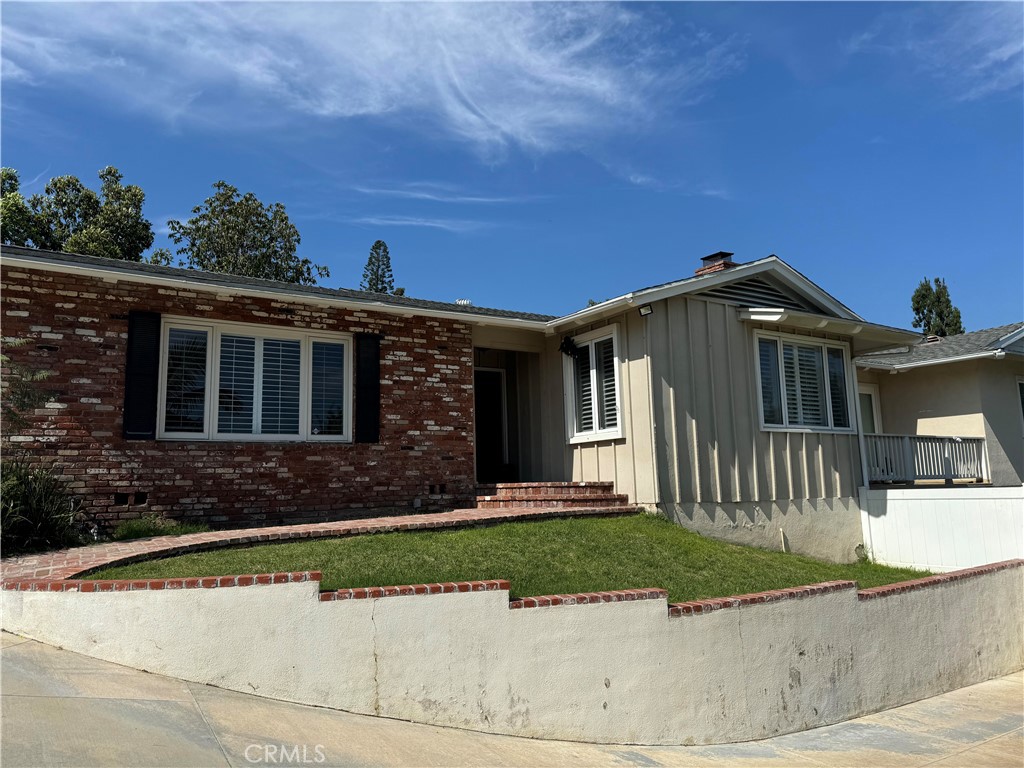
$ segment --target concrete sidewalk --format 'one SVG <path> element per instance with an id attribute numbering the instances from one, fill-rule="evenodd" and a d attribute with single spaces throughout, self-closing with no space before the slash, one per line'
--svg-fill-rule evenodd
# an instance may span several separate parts
<path id="1" fill-rule="evenodd" d="M 757 742 L 709 747 L 641 747 L 530 740 L 408 723 L 286 703 L 149 674 L 61 650 L 4 633 L 2 637 L 2 721 L 0 759 L 4 768 L 66 766 L 532 766 L 1001 766 L 1024 767 L 1024 676 L 1019 673 L 854 721 Z"/>

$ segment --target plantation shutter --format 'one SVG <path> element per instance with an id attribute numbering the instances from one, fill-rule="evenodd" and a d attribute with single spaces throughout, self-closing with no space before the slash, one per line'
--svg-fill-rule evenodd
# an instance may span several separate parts
<path id="1" fill-rule="evenodd" d="M 380 335 L 368 333 L 357 333 L 355 337 L 355 411 L 354 438 L 356 443 L 377 443 L 380 439 Z"/>
<path id="2" fill-rule="evenodd" d="M 611 429 L 617 427 L 617 407 L 615 369 L 616 363 L 613 340 L 609 338 L 594 343 L 595 357 L 595 368 L 598 382 L 599 402 L 599 429 Z"/>
<path id="3" fill-rule="evenodd" d="M 786 411 L 789 424 L 797 425 L 801 423 L 800 413 L 799 390 L 796 355 L 794 346 L 790 344 L 783 344 L 783 371 L 786 399 Z"/>
<path id="4" fill-rule="evenodd" d="M 761 384 L 762 411 L 765 424 L 780 425 L 784 424 L 782 406 L 782 395 L 780 390 L 779 375 L 778 341 L 760 338 L 759 343 L 759 360 Z"/>
<path id="5" fill-rule="evenodd" d="M 593 397 L 593 389 L 591 373 L 591 349 L 589 345 L 579 347 L 577 356 L 574 361 L 575 373 L 576 432 L 586 432 L 594 429 Z"/>
<path id="6" fill-rule="evenodd" d="M 126 368 L 123 413 L 123 437 L 129 440 L 156 439 L 159 380 L 160 334 L 161 321 L 159 313 L 138 311 L 131 311 L 128 316 L 128 334 L 126 352 Z"/>
<path id="7" fill-rule="evenodd" d="M 261 423 L 261 434 L 297 434 L 299 430 L 300 390 L 300 341 L 294 340 L 263 339 L 263 349 Z"/>
<path id="8" fill-rule="evenodd" d="M 827 426 L 827 420 L 825 402 L 824 381 L 821 348 L 797 345 L 797 354 L 799 365 L 799 374 L 801 418 L 801 423 L 810 426 Z"/>
<path id="9" fill-rule="evenodd" d="M 254 405 L 256 380 L 255 371 L 255 362 L 256 340 L 252 337 L 225 335 L 221 335 L 219 369 L 218 411 L 217 432 L 221 434 L 251 434 L 253 430 Z"/>
<path id="10" fill-rule="evenodd" d="M 838 428 L 849 428 L 850 424 L 844 359 L 842 349 L 829 348 L 827 352 L 829 387 L 831 403 L 832 426 Z"/>

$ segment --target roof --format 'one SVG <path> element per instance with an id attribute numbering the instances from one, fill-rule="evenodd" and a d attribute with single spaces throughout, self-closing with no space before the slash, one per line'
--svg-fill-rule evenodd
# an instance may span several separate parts
<path id="1" fill-rule="evenodd" d="M 251 289 L 255 291 L 284 294 L 288 296 L 327 299 L 341 299 L 356 303 L 413 310 L 425 310 L 449 314 L 482 317 L 541 322 L 552 320 L 554 316 L 389 295 L 349 289 L 310 286 L 196 270 L 117 260 L 108 258 L 43 250 L 19 246 L 4 245 L 0 250 L 4 257 L 20 257 L 58 267 L 87 268 L 128 275 L 147 276 L 154 279 L 181 281 L 217 288 Z"/>
<path id="2" fill-rule="evenodd" d="M 1024 336 L 1024 322 L 1015 322 L 1007 325 L 944 337 L 931 341 L 924 340 L 916 345 L 896 348 L 888 351 L 861 355 L 854 360 L 859 367 L 897 370 L 988 357 L 1001 357 L 1006 347 Z"/>

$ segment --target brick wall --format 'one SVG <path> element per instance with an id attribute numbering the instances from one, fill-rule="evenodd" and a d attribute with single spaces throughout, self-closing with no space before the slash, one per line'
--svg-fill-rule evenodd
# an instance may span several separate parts
<path id="1" fill-rule="evenodd" d="M 62 392 L 58 403 L 37 411 L 29 427 L 4 438 L 5 454 L 22 450 L 35 461 L 52 464 L 84 501 L 85 509 L 104 525 L 150 512 L 178 519 L 201 519 L 217 527 L 340 519 L 365 508 L 411 511 L 417 498 L 423 510 L 466 505 L 475 491 L 471 326 L 456 321 L 322 307 L 268 299 L 232 296 L 210 290 L 188 290 L 6 266 L 2 271 L 3 338 L 28 338 L 26 345 L 4 349 L 14 361 L 55 373 L 44 385 Z M 381 333 L 381 441 L 376 444 L 159 440 L 127 441 L 121 437 L 128 310 L 318 330 Z M 129 504 L 115 504 L 115 494 L 129 494 Z M 146 503 L 135 504 L 136 494 L 146 494 Z"/>

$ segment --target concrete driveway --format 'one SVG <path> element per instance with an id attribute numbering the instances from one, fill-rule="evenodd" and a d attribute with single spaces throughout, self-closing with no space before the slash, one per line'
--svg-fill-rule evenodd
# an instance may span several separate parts
<path id="1" fill-rule="evenodd" d="M 56 766 L 518 766 L 1003 766 L 1024 767 L 1024 676 L 1019 673 L 853 721 L 758 742 L 708 747 L 643 747 L 530 740 L 408 723 L 286 703 L 141 672 L 58 649 L 4 633 L 2 637 L 0 761 L 5 768 Z"/>

